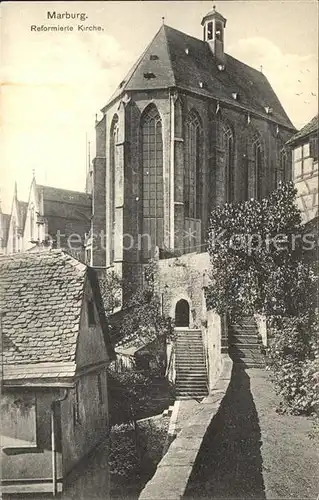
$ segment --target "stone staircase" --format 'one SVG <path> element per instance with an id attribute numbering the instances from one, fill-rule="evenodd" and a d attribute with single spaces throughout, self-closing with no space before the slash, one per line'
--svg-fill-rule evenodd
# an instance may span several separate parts
<path id="1" fill-rule="evenodd" d="M 230 325 L 228 329 L 229 350 L 229 354 L 234 363 L 242 365 L 245 367 L 250 368 L 255 367 L 260 368 L 265 366 L 264 357 L 261 351 L 262 347 L 261 339 L 258 333 L 257 326 L 255 320 L 252 316 L 243 316 L 238 322 Z"/>
<path id="2" fill-rule="evenodd" d="M 206 365 L 204 353 L 204 349 L 201 330 L 197 329 L 190 329 L 186 328 L 176 330 L 176 349 L 175 353 L 176 379 L 176 399 L 201 399 L 208 394 Z"/>

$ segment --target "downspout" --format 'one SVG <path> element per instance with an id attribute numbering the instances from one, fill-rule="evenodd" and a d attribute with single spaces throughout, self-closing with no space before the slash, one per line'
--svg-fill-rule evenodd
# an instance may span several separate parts
<path id="1" fill-rule="evenodd" d="M 55 419 L 55 407 L 56 403 L 60 403 L 66 399 L 68 395 L 68 389 L 65 389 L 64 395 L 62 397 L 52 401 L 51 406 L 51 437 L 52 459 L 52 493 L 55 497 L 57 493 L 57 474 L 56 451 L 56 442 Z"/>
<path id="2" fill-rule="evenodd" d="M 174 184 L 174 179 L 175 161 L 174 163 L 175 155 L 175 107 L 174 98 L 176 101 L 176 96 L 170 92 L 170 111 L 171 123 L 170 160 L 170 205 L 169 203 L 170 209 L 170 217 L 169 215 L 170 223 L 170 230 L 169 247 L 174 250 L 174 193 L 175 189 Z"/>

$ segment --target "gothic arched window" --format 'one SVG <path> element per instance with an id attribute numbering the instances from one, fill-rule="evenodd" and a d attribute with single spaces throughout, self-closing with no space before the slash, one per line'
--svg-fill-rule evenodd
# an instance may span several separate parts
<path id="1" fill-rule="evenodd" d="M 12 228 L 12 251 L 14 254 L 17 250 L 17 226 L 15 217 L 13 217 Z"/>
<path id="2" fill-rule="evenodd" d="M 254 176 L 253 175 L 254 180 L 253 193 L 252 193 L 254 198 L 260 198 L 261 192 L 261 181 L 263 161 L 263 153 L 261 141 L 259 134 L 254 134 L 252 142 L 252 157 Z"/>
<path id="3" fill-rule="evenodd" d="M 157 246 L 163 249 L 164 241 L 164 211 L 163 188 L 163 151 L 162 122 L 156 106 L 152 104 L 147 108 L 142 117 L 141 122 L 141 147 L 142 161 L 143 181 L 142 185 L 143 215 L 143 257 L 147 258 L 151 256 L 151 247 Z M 147 241 L 147 248 L 145 247 L 146 243 L 144 236 L 148 236 Z"/>
<path id="4" fill-rule="evenodd" d="M 202 219 L 202 214 L 202 158 L 202 129 L 199 117 L 194 111 L 191 111 L 188 116 L 185 125 L 185 163 L 184 186 L 184 194 L 185 216 L 187 218 Z"/>
<path id="5" fill-rule="evenodd" d="M 30 208 L 30 241 L 33 241 L 34 239 L 34 208 L 33 203 Z"/>
<path id="6" fill-rule="evenodd" d="M 115 229 L 115 208 L 116 204 L 115 202 L 116 190 L 115 188 L 116 172 L 118 165 L 118 153 L 117 148 L 119 128 L 119 123 L 118 116 L 114 115 L 111 126 L 110 135 L 110 165 L 109 188 L 110 195 L 109 202 L 109 212 L 110 216 L 109 220 L 110 228 L 110 238 L 111 242 L 110 249 L 110 261 L 113 262 L 114 260 L 115 238 L 116 238 Z"/>

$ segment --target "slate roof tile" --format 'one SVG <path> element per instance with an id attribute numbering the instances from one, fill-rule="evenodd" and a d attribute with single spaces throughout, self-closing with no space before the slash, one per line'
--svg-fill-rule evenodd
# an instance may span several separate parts
<path id="1" fill-rule="evenodd" d="M 60 250 L 51 250 L 42 252 L 9 255 L 0 257 L 0 308 L 3 313 L 2 324 L 3 346 L 3 365 L 11 365 L 61 361 L 75 361 L 76 345 L 79 328 L 81 305 L 79 298 L 83 293 L 87 266 L 81 265 L 72 257 Z"/>

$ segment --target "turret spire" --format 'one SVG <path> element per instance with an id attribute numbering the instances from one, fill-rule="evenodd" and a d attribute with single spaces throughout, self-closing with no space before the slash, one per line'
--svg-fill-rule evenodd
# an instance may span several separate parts
<path id="1" fill-rule="evenodd" d="M 219 13 L 216 10 L 216 6 L 214 5 L 212 10 L 207 13 L 202 20 L 202 25 L 204 29 L 204 34 L 203 32 L 204 39 L 209 45 L 212 52 L 214 56 L 218 62 L 223 64 L 225 63 L 224 44 L 224 29 L 225 29 L 227 20 Z"/>

